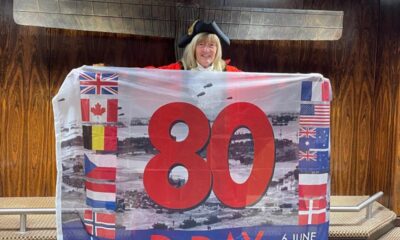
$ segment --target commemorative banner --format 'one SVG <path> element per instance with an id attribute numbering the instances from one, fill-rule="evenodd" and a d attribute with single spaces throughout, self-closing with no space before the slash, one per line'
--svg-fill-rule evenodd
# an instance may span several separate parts
<path id="1" fill-rule="evenodd" d="M 75 239 L 196 240 L 328 240 L 329 212 L 330 111 L 331 91 L 330 81 L 319 74 L 285 74 L 230 72 L 205 72 L 151 69 L 83 66 L 70 72 L 53 101 L 55 121 L 57 157 L 57 223 L 58 239 L 70 240 Z"/>

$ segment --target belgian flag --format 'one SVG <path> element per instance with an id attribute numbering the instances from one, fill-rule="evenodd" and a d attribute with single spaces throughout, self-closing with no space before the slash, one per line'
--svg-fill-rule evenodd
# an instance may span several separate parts
<path id="1" fill-rule="evenodd" d="M 89 126 L 83 126 L 83 138 L 84 148 L 89 150 L 110 151 L 117 151 L 117 128 L 118 127 L 114 126 L 93 125 Z"/>

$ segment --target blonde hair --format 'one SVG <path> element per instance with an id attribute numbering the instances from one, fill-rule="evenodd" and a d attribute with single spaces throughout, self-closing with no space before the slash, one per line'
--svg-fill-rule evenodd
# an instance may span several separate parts
<path id="1" fill-rule="evenodd" d="M 222 58 L 222 49 L 220 41 L 216 34 L 208 33 L 204 33 L 204 32 L 198 34 L 194 36 L 192 40 L 186 47 L 183 53 L 183 55 L 181 61 L 185 70 L 189 70 L 198 66 L 195 55 L 196 47 L 199 42 L 203 41 L 207 41 L 211 42 L 216 43 L 217 47 L 215 58 L 213 62 L 213 67 L 214 71 L 224 71 L 226 64 L 224 60 Z"/>

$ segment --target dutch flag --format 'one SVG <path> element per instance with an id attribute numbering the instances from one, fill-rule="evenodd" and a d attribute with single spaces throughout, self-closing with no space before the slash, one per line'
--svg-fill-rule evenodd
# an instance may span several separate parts
<path id="1" fill-rule="evenodd" d="M 85 184 L 86 188 L 86 204 L 94 208 L 104 208 L 110 210 L 115 210 L 116 208 L 116 187 L 115 183 L 94 183 L 86 180 Z"/>

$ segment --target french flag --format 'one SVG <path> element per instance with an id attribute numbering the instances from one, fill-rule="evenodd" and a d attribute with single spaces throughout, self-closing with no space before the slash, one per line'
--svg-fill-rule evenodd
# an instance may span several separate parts
<path id="1" fill-rule="evenodd" d="M 115 183 L 94 183 L 86 180 L 85 184 L 86 188 L 86 204 L 94 208 L 104 208 L 110 210 L 115 210 L 116 208 L 116 187 Z"/>
<path id="2" fill-rule="evenodd" d="M 117 159 L 115 155 L 107 154 L 102 155 L 96 154 L 84 154 L 84 164 L 85 176 L 89 178 L 100 180 L 110 180 L 115 181 L 116 177 L 116 171 Z"/>
<path id="3" fill-rule="evenodd" d="M 328 80 L 324 79 L 323 79 L 319 81 L 304 81 L 302 82 L 301 91 L 301 101 L 311 101 L 326 102 L 331 100 L 331 86 Z"/>
<path id="4" fill-rule="evenodd" d="M 89 234 L 96 237 L 95 239 L 115 239 L 116 237 L 115 224 L 115 218 L 116 220 L 115 214 L 109 213 L 95 212 L 91 210 L 85 210 L 84 215 L 84 222 L 86 230 Z"/>

